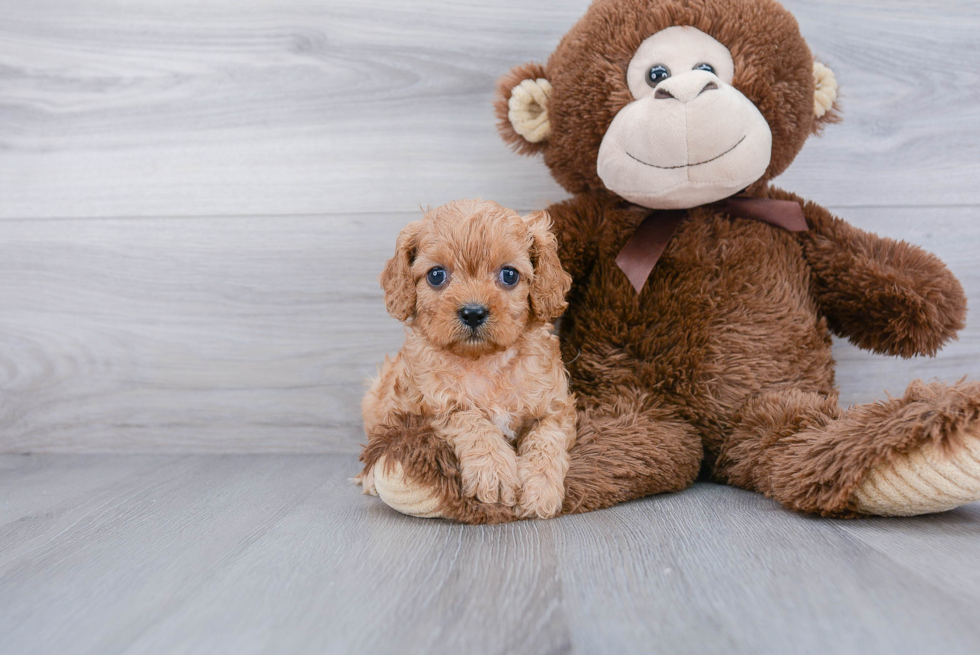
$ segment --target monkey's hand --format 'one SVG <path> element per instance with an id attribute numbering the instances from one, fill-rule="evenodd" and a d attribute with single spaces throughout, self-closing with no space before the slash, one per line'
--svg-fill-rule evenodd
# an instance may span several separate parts
<path id="1" fill-rule="evenodd" d="M 962 286 L 939 258 L 912 244 L 878 236 L 855 228 L 818 205 L 806 202 L 787 193 L 773 193 L 772 196 L 801 201 L 810 230 L 799 236 L 812 273 L 812 292 L 832 331 L 862 348 L 881 354 L 896 355 L 907 358 L 917 355 L 933 355 L 965 325 L 966 299 Z"/>

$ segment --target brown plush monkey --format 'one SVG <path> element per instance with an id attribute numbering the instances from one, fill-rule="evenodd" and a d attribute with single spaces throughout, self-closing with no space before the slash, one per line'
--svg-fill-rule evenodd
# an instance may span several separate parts
<path id="1" fill-rule="evenodd" d="M 901 356 L 932 355 L 963 326 L 967 304 L 961 286 L 938 258 L 916 247 L 858 230 L 819 206 L 772 187 L 768 182 L 787 168 L 809 136 L 837 118 L 834 74 L 813 59 L 793 17 L 774 0 L 596 0 L 544 65 L 525 64 L 500 80 L 497 109 L 502 137 L 523 154 L 541 153 L 555 178 L 575 197 L 550 207 L 564 266 L 574 280 L 561 330 L 564 354 L 579 401 L 578 432 L 566 481 L 565 513 L 587 511 L 647 495 L 683 489 L 700 476 L 769 495 L 790 509 L 830 516 L 909 515 L 940 511 L 980 499 L 980 383 L 911 383 L 903 397 L 843 410 L 837 403 L 830 335 L 834 332 L 873 352 Z M 363 457 L 384 501 L 398 510 L 473 522 L 507 521 L 515 516 L 510 507 L 479 503 L 461 493 L 455 458 L 417 423 L 391 426 L 371 438 Z"/>

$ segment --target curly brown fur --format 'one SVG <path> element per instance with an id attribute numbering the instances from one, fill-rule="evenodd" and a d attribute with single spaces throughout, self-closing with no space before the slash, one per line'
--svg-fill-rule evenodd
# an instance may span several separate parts
<path id="1" fill-rule="evenodd" d="M 435 435 L 451 446 L 459 467 L 463 496 L 514 507 L 520 515 L 551 516 L 561 511 L 569 449 L 575 437 L 574 398 L 570 395 L 558 344 L 549 322 L 563 312 L 570 278 L 561 268 L 548 216 L 541 211 L 524 217 L 490 202 L 458 201 L 433 210 L 424 219 L 408 225 L 399 237 L 397 250 L 381 277 L 389 310 L 409 325 L 406 342 L 398 356 L 385 362 L 382 371 L 363 401 L 363 416 L 369 443 L 377 432 L 390 433 L 393 416 L 413 415 L 422 416 Z M 474 306 L 484 313 L 479 324 L 467 324 L 463 313 Z M 430 282 L 427 274 L 436 269 L 444 274 L 438 284 Z M 506 283 L 502 273 L 508 269 L 516 276 L 513 284 Z M 366 468 L 361 478 L 369 492 L 371 471 Z"/>

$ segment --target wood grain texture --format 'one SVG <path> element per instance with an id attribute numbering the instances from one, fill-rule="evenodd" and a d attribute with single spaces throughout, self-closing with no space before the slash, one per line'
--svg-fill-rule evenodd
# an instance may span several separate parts
<path id="1" fill-rule="evenodd" d="M 0 315 L 0 452 L 356 452 L 361 441 L 359 403 L 367 379 L 388 353 L 396 353 L 404 337 L 400 324 L 386 314 L 376 278 L 402 226 L 417 214 L 187 219 L 5 221 L 0 226 Z M 936 358 L 905 360 L 875 356 L 838 341 L 835 348 L 844 405 L 901 393 L 912 378 L 952 380 L 980 373 L 980 319 L 971 313 L 966 330 Z M 980 305 L 980 271 L 975 258 L 980 209 L 971 208 L 855 209 L 843 212 L 855 225 L 923 245 L 945 259 L 969 292 L 972 306 Z"/>
<path id="2" fill-rule="evenodd" d="M 0 456 L 0 490 L 35 499 L 0 517 L 0 653 L 329 653 L 651 653 L 975 653 L 980 647 L 980 629 L 976 621 L 980 504 L 916 519 L 822 520 L 791 514 L 755 494 L 710 484 L 589 514 L 500 526 L 464 526 L 398 515 L 343 480 L 357 467 L 352 456 L 149 456 Z"/>
<path id="3" fill-rule="evenodd" d="M 89 1 L 42 0 L 28 3 L 4 2 L 0 38 L 0 218 L 252 215 L 400 211 L 461 197 L 493 197 L 510 206 L 537 207 L 563 196 L 539 160 L 512 156 L 496 136 L 490 102 L 495 79 L 512 66 L 528 60 L 543 60 L 588 5 L 588 0 L 462 2 L 361 0 L 259 0 Z M 781 182 L 789 188 L 834 206 L 976 204 L 980 158 L 980 55 L 975 36 L 980 30 L 980 5 L 970 0 L 786 0 L 815 52 L 838 73 L 846 121 L 810 143 Z"/>
<path id="4" fill-rule="evenodd" d="M 339 217 L 285 217 L 200 220 L 176 219 L 4 222 L 0 228 L 6 238 L 0 241 L 0 306 L 11 309 L 0 315 L 0 386 L 4 391 L 0 412 L 0 450 L 132 451 L 209 452 L 228 450 L 271 452 L 353 451 L 365 379 L 375 371 L 385 351 L 396 351 L 403 334 L 397 322 L 387 317 L 376 278 L 400 228 L 409 216 L 353 216 Z"/>
<path id="5" fill-rule="evenodd" d="M 477 3 L 283 0 L 133 2 L 41 0 L 5 4 L 0 30 L 0 322 L 0 452 L 355 452 L 360 440 L 358 406 L 364 380 L 402 340 L 401 327 L 385 315 L 375 279 L 400 227 L 418 215 L 417 206 L 478 195 L 529 210 L 563 195 L 540 162 L 514 156 L 496 139 L 489 97 L 496 76 L 519 61 L 544 58 L 587 5 L 587 0 Z M 844 86 L 845 122 L 810 144 L 780 184 L 835 208 L 859 226 L 922 244 L 945 258 L 963 281 L 974 305 L 980 293 L 980 271 L 974 255 L 980 209 L 978 91 L 980 6 L 962 0 L 788 1 L 816 53 L 836 70 Z M 951 380 L 980 371 L 980 328 L 973 318 L 959 340 L 936 358 L 904 361 L 871 356 L 844 343 L 836 344 L 843 403 L 848 404 L 900 393 L 914 377 Z"/>

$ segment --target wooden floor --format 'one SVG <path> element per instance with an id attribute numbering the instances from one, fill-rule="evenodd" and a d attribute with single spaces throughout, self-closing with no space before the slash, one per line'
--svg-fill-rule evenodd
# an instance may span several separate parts
<path id="1" fill-rule="evenodd" d="M 516 63 L 544 60 L 589 0 L 85 0 L 0 1 L 0 454 L 0 602 L 0 655 L 104 653 L 837 653 L 980 653 L 980 504 L 917 520 L 828 521 L 792 515 L 758 496 L 711 484 L 586 515 L 482 529 L 397 516 L 347 483 L 362 437 L 358 406 L 364 379 L 403 340 L 401 325 L 386 315 L 376 278 L 399 230 L 425 206 L 477 195 L 526 211 L 565 197 L 540 160 L 514 156 L 494 133 L 493 81 Z M 980 7 L 975 0 L 785 0 L 818 58 L 834 69 L 841 84 L 844 121 L 810 142 L 777 184 L 821 203 L 859 227 L 922 245 L 942 257 L 964 284 L 973 310 L 959 339 L 934 359 L 883 358 L 834 342 L 843 405 L 900 394 L 912 378 L 953 380 L 980 375 Z"/>
<path id="2" fill-rule="evenodd" d="M 703 482 L 680 494 L 655 497 L 586 515 L 489 527 L 464 526 L 398 515 L 345 480 L 357 467 L 349 455 L 126 456 L 122 455 L 0 455 L 0 652 L 5 654 L 132 653 L 428 653 L 626 653 L 912 653 L 975 654 L 980 651 L 980 503 L 937 516 L 910 519 L 824 520 L 793 515 L 757 495 Z"/>

